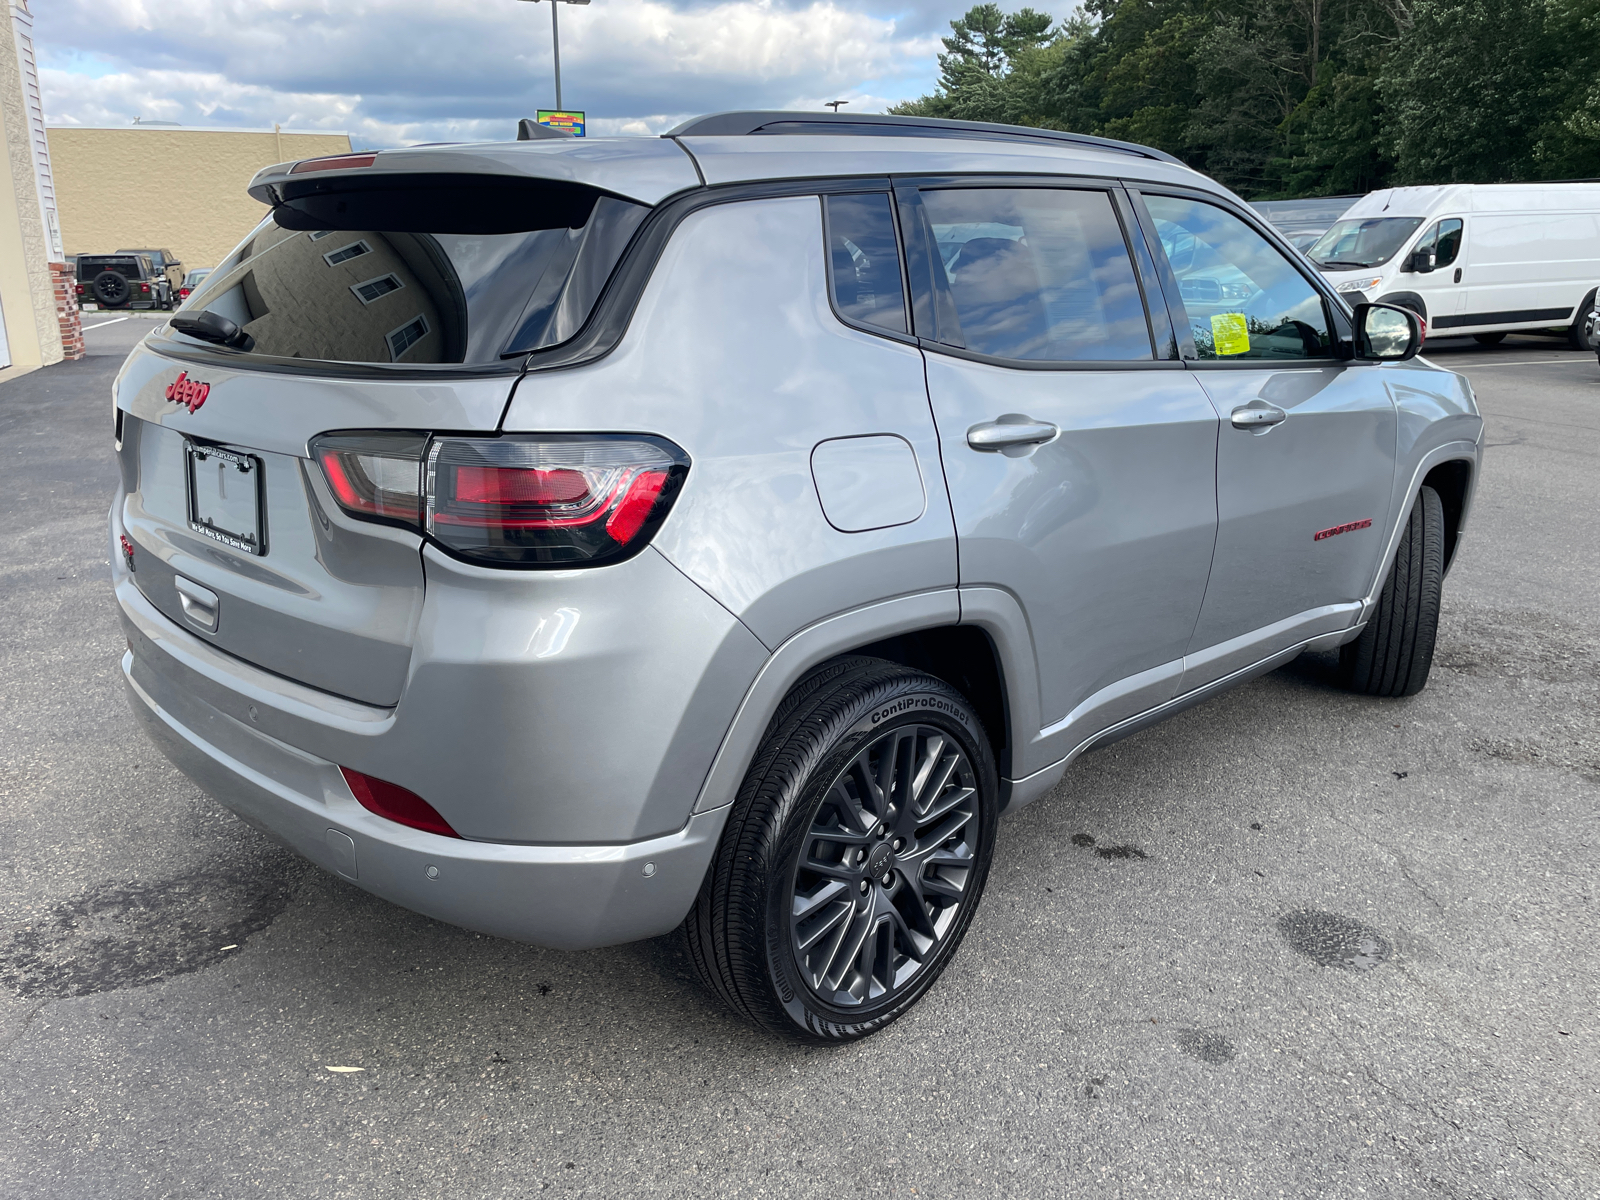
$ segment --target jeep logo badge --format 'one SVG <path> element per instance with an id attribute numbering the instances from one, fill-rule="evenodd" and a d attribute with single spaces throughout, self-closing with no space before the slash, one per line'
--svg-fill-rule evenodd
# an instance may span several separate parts
<path id="1" fill-rule="evenodd" d="M 198 410 L 204 403 L 209 393 L 209 384 L 189 379 L 186 372 L 182 372 L 166 389 L 165 396 L 167 400 L 187 407 L 191 414 Z"/>

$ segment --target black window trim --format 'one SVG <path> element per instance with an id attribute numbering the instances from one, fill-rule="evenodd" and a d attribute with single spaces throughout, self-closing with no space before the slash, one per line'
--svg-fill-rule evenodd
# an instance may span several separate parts
<path id="1" fill-rule="evenodd" d="M 1134 180 L 1052 173 L 1008 175 L 887 176 L 880 174 L 801 178 L 693 186 L 660 200 L 647 214 L 620 257 L 582 328 L 564 343 L 490 363 L 405 365 L 317 362 L 252 355 L 247 359 L 234 351 L 202 345 L 184 344 L 153 330 L 146 345 L 167 359 L 203 366 L 274 374 L 370 381 L 432 381 L 503 378 L 512 382 L 500 422 L 514 399 L 517 384 L 524 375 L 584 366 L 604 358 L 619 344 L 666 245 L 681 222 L 694 213 L 717 205 L 764 199 L 811 197 L 888 189 L 894 197 L 898 228 L 914 329 L 920 320 L 911 254 L 918 240 L 911 235 L 900 199 L 919 184 L 1003 182 L 1005 186 L 1072 188 L 1102 185 L 1135 198 L 1137 190 L 1185 195 L 1225 207 L 1261 231 L 1262 223 L 1247 216 L 1220 194 Z M 924 350 L 1023 370 L 1181 370 L 1192 363 L 1178 360 L 1043 363 L 991 358 L 919 338 L 911 339 Z M 1341 331 L 1350 329 L 1342 302 L 1332 307 Z M 874 335 L 898 340 L 891 331 L 873 330 Z M 1159 274 L 1165 258 L 1152 252 Z M 1317 279 L 1319 293 L 1330 295 L 1330 289 Z M 1146 243 L 1160 243 L 1144 228 Z M 1296 363 L 1282 359 L 1277 365 L 1291 369 Z M 1144 207 L 1136 201 L 1131 205 L 1137 217 Z M 1147 318 L 1154 300 L 1146 294 Z M 1307 363 L 1324 366 L 1328 360 L 1315 359 Z"/>
<path id="2" fill-rule="evenodd" d="M 1129 182 L 1126 189 L 1156 261 L 1185 367 L 1204 371 L 1275 370 L 1310 369 L 1351 362 L 1354 333 L 1351 311 L 1346 302 L 1272 224 L 1248 207 L 1233 203 L 1227 196 L 1175 185 Z M 1156 231 L 1154 220 L 1144 202 L 1144 195 L 1166 196 L 1210 204 L 1234 215 L 1274 247 L 1322 299 L 1332 343 L 1328 356 L 1298 359 L 1200 359 L 1194 345 L 1189 318 L 1181 297 L 1176 279 Z"/>
<path id="3" fill-rule="evenodd" d="M 917 345 L 911 309 L 911 296 L 905 248 L 894 193 L 888 179 L 883 178 L 881 187 L 864 187 L 848 191 L 830 191 L 817 194 L 823 229 L 823 248 L 827 281 L 828 304 L 836 319 L 849 328 L 909 345 Z M 902 332 L 851 319 L 841 312 L 836 301 L 832 255 L 832 230 L 827 201 L 831 196 L 882 195 L 888 201 L 890 217 L 896 244 L 896 252 L 902 288 L 902 314 L 907 330 Z"/>
<path id="4" fill-rule="evenodd" d="M 1182 369 L 1184 364 L 1177 358 L 1162 358 L 1156 305 L 1167 315 L 1165 299 L 1159 291 L 1152 292 L 1130 229 L 1131 208 L 1127 205 L 1124 182 L 1115 178 L 1060 174 L 985 174 L 893 177 L 902 225 L 914 224 L 915 232 L 907 237 L 908 275 L 928 275 L 927 292 L 920 292 L 913 284 L 912 305 L 919 345 L 924 351 L 1010 369 L 1060 372 Z M 928 244 L 927 218 L 921 203 L 920 191 L 957 189 L 1037 189 L 1105 192 L 1109 195 L 1144 307 L 1152 358 L 1140 360 L 1026 360 L 980 353 L 938 340 L 938 312 L 952 302 L 933 267 L 933 251 Z M 1160 318 L 1170 323 L 1170 314 Z"/>

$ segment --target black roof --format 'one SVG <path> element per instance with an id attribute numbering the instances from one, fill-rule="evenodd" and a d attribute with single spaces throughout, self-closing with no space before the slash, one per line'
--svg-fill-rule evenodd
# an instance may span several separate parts
<path id="1" fill-rule="evenodd" d="M 1063 131 L 983 122 L 861 113 L 851 114 L 779 110 L 769 111 L 724 112 L 691 119 L 666 133 L 664 137 L 809 134 L 878 136 L 951 137 L 1003 140 L 1019 140 L 1075 145 L 1090 149 L 1107 150 L 1180 165 L 1182 161 L 1160 150 L 1128 142 Z"/>

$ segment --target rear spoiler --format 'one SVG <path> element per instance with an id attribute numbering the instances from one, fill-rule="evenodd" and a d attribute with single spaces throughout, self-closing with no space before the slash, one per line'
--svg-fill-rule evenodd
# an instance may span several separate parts
<path id="1" fill-rule="evenodd" d="M 460 146 L 413 147 L 278 163 L 259 170 L 246 186 L 251 197 L 273 208 L 318 192 L 401 185 L 401 179 L 425 176 L 491 186 L 490 180 L 553 187 L 577 187 L 654 207 L 668 196 L 701 186 L 690 157 L 675 143 L 652 138 L 631 139 L 623 153 L 614 142 L 555 134 L 523 140 Z"/>

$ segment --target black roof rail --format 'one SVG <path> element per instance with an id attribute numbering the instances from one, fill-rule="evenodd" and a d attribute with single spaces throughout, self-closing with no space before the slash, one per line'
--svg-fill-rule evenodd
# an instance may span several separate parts
<path id="1" fill-rule="evenodd" d="M 994 123 L 865 113 L 854 114 L 777 110 L 773 111 L 737 111 L 712 114 L 688 120 L 661 136 L 731 136 L 761 134 L 812 134 L 931 137 L 959 137 L 1001 140 L 1021 140 L 1073 145 L 1184 165 L 1179 159 L 1163 151 L 1133 143 L 1079 133 Z"/>

